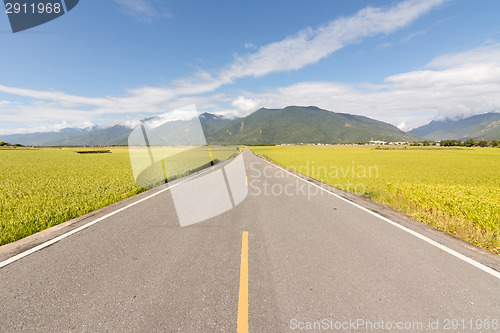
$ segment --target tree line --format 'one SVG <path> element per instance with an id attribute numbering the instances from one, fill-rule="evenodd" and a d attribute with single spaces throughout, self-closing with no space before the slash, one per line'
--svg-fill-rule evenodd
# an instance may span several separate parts
<path id="1" fill-rule="evenodd" d="M 3 146 L 10 146 L 19 147 L 23 147 L 23 145 L 19 144 L 11 144 L 4 142 L 0 142 L 0 147 Z"/>
<path id="2" fill-rule="evenodd" d="M 415 145 L 419 145 L 428 146 L 436 145 L 439 143 L 440 146 L 451 147 L 449 146 L 470 147 L 500 147 L 500 140 L 491 140 L 493 141 L 479 140 L 469 139 L 464 141 L 460 140 L 441 140 L 440 142 L 432 141 L 424 141 L 420 143 L 415 143 Z"/>

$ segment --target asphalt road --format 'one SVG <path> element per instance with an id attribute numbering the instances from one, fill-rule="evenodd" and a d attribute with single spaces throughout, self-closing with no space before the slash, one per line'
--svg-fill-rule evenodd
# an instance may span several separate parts
<path id="1" fill-rule="evenodd" d="M 247 166 L 249 193 L 246 199 L 233 209 L 206 221 L 180 228 L 169 190 L 127 208 L 51 245 L 0 268 L 0 332 L 28 331 L 61 332 L 237 332 L 237 325 L 243 232 L 248 231 L 248 315 L 250 332 L 378 332 L 387 331 L 486 332 L 500 332 L 500 278 L 471 264 L 481 262 L 498 270 L 500 261 L 497 256 L 487 254 L 418 224 L 387 213 L 396 222 L 473 259 L 468 262 L 380 218 L 283 171 L 256 157 L 246 150 L 243 155 Z M 85 224 L 158 191 L 154 189 L 14 245 L 0 248 L 0 261 L 63 233 Z"/>

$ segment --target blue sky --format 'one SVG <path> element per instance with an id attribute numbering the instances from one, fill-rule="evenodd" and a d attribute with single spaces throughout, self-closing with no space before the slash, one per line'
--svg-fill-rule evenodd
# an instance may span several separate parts
<path id="1" fill-rule="evenodd" d="M 0 13 L 1 64 L 0 73 L 0 134 L 55 130 L 63 128 L 124 123 L 132 126 L 137 120 L 193 104 L 201 111 L 213 112 L 230 117 L 247 115 L 261 107 L 280 108 L 289 105 L 313 105 L 333 111 L 363 115 L 391 123 L 406 130 L 439 118 L 465 116 L 500 110 L 500 2 L 496 0 L 470 1 L 466 0 L 346 1 L 178 1 L 156 0 L 83 0 L 71 12 L 42 26 L 15 34 L 10 31 L 7 15 Z"/>

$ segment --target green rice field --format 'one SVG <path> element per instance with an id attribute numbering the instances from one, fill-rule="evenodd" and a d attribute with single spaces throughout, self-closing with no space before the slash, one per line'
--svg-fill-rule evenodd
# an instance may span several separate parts
<path id="1" fill-rule="evenodd" d="M 404 213 L 417 220 L 496 253 L 500 255 L 500 149 L 490 148 L 396 147 L 353 146 L 271 146 L 267 147 L 251 147 L 253 151 L 279 164 L 344 190 L 361 194 Z"/>

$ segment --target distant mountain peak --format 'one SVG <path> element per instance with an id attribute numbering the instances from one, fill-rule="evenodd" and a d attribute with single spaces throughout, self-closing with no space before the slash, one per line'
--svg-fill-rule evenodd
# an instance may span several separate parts
<path id="1" fill-rule="evenodd" d="M 223 116 L 222 115 L 218 115 L 206 112 L 203 112 L 199 117 L 203 119 L 218 120 L 223 118 Z"/>
<path id="2" fill-rule="evenodd" d="M 366 142 L 374 138 L 387 141 L 412 141 L 420 138 L 402 131 L 392 125 L 366 117 L 337 113 L 319 108 L 315 106 L 291 106 L 281 109 L 270 109 L 262 108 L 246 117 L 234 120 L 230 125 L 209 135 L 209 139 L 214 142 L 221 142 L 237 144 L 250 144 L 313 143 L 331 143 Z"/>
<path id="3" fill-rule="evenodd" d="M 460 117 L 456 119 L 447 118 L 442 120 L 433 120 L 428 124 L 411 130 L 410 133 L 423 137 L 427 139 L 436 140 L 453 139 L 458 140 L 471 139 L 480 139 L 491 140 L 500 139 L 500 113 L 490 112 L 489 113 L 481 114 L 468 117 Z"/>

